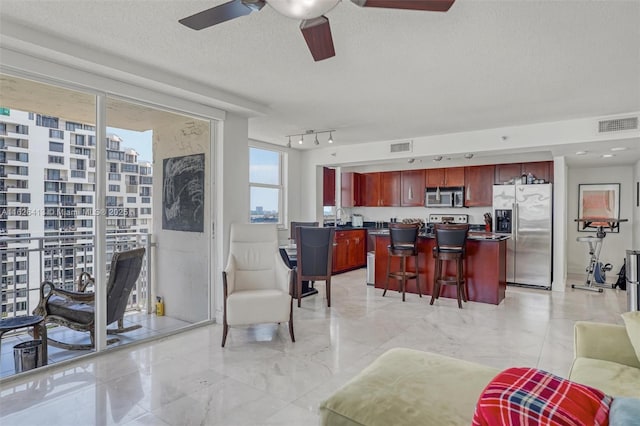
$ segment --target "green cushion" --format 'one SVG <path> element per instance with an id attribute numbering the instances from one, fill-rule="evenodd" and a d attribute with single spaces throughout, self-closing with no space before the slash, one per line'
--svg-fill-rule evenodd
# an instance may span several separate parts
<path id="1" fill-rule="evenodd" d="M 500 371 L 493 368 L 436 354 L 407 349 L 397 348 L 386 352 L 321 404 L 320 409 L 323 425 L 342 426 L 367 425 L 373 426 L 404 425 L 469 425 L 472 420 L 475 406 L 479 396 L 487 384 Z"/>
<path id="2" fill-rule="evenodd" d="M 571 372 L 570 380 L 593 387 L 600 390 L 609 395 L 616 397 L 631 397 L 640 398 L 640 369 L 613 362 L 581 357 L 574 360 Z"/>
<path id="3" fill-rule="evenodd" d="M 640 360 L 640 311 L 636 311 L 634 312 L 627 312 L 622 314 L 622 317 L 625 323 L 626 330 L 632 345 L 634 349 L 639 362 Z"/>

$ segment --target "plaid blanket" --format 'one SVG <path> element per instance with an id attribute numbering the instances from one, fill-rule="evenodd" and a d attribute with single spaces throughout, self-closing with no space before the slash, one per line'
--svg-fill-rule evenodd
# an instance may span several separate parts
<path id="1" fill-rule="evenodd" d="M 611 397 L 596 389 L 570 381 L 541 370 L 529 368 L 510 368 L 498 374 L 485 388 L 479 399 L 473 419 L 472 426 L 517 425 L 583 426 L 589 425 L 608 426 L 609 409 L 612 401 Z"/>

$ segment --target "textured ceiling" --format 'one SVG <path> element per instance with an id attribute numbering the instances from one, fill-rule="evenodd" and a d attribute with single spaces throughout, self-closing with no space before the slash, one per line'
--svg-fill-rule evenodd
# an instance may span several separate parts
<path id="1" fill-rule="evenodd" d="M 334 137 L 339 144 L 412 138 L 423 136 L 593 116 L 602 116 L 640 110 L 640 1 L 484 1 L 458 0 L 446 14 L 358 7 L 346 0 L 328 13 L 337 56 L 315 64 L 298 29 L 298 22 L 277 14 L 271 8 L 197 32 L 178 24 L 178 19 L 224 2 L 219 0 L 130 1 L 78 0 L 0 0 L 2 19 L 77 44 L 94 52 L 120 58 L 126 65 L 142 64 L 212 87 L 264 107 L 266 113 L 250 118 L 250 138 L 285 145 L 285 135 L 303 132 L 307 129 L 337 129 Z"/>

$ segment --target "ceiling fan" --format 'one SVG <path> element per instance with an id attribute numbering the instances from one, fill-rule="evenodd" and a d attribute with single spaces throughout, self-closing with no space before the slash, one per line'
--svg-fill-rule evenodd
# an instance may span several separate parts
<path id="1" fill-rule="evenodd" d="M 329 22 L 329 20 L 323 15 L 334 8 L 341 0 L 232 0 L 225 3 L 203 11 L 179 20 L 180 23 L 192 29 L 199 30 L 261 10 L 267 4 L 283 15 L 292 18 L 302 20 L 300 28 L 311 53 L 315 61 L 320 61 L 335 56 L 335 52 Z M 456 0 L 350 0 L 360 7 L 371 7 L 446 12 Z"/>

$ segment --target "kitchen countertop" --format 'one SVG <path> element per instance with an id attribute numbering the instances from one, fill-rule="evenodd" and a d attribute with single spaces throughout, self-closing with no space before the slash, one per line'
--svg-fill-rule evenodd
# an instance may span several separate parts
<path id="1" fill-rule="evenodd" d="M 508 239 L 511 237 L 508 235 L 483 232 L 469 232 L 468 236 L 468 240 L 483 241 L 503 241 Z M 385 236 L 389 235 L 389 229 L 369 229 L 369 235 L 376 235 Z M 420 238 L 435 238 L 434 234 L 427 234 L 422 231 L 419 235 Z"/>

